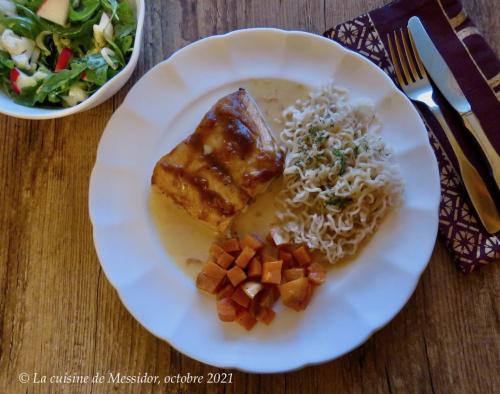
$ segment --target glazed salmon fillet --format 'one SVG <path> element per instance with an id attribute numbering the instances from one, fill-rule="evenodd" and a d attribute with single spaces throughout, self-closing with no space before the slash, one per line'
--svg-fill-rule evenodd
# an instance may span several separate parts
<path id="1" fill-rule="evenodd" d="M 281 174 L 283 170 L 284 155 L 280 150 L 256 103 L 245 89 L 239 90 L 220 99 L 203 118 L 193 134 L 176 146 L 173 150 L 158 161 L 154 169 L 151 182 L 162 193 L 184 209 L 191 215 L 216 231 L 221 233 L 227 230 L 235 216 L 247 206 L 252 198 L 265 191 L 273 179 Z"/>

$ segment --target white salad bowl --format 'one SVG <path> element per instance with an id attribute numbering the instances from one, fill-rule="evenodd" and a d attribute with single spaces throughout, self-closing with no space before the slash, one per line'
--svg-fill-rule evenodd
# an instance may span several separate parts
<path id="1" fill-rule="evenodd" d="M 53 108 L 31 107 L 24 106 L 16 103 L 4 92 L 0 88 L 0 113 L 18 118 L 39 120 L 59 118 L 75 114 L 92 108 L 104 102 L 115 94 L 118 90 L 122 88 L 129 79 L 136 67 L 139 57 L 141 46 L 145 13 L 145 0 L 128 0 L 133 6 L 135 3 L 135 8 L 137 20 L 137 27 L 133 51 L 128 62 L 120 72 L 108 81 L 93 94 L 84 101 L 75 106 L 66 108 Z"/>

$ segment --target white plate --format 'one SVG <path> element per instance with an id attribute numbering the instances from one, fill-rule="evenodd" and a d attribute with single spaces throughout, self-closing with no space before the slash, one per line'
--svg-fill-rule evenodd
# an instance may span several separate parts
<path id="1" fill-rule="evenodd" d="M 130 312 L 144 327 L 190 357 L 212 365 L 256 372 L 279 372 L 333 359 L 355 348 L 394 317 L 410 297 L 431 255 L 437 232 L 440 191 L 437 164 L 423 124 L 412 105 L 383 72 L 363 58 L 322 37 L 301 32 L 287 32 L 274 29 L 249 29 L 204 39 L 184 48 L 146 74 L 135 86 L 110 121 L 100 143 L 90 186 L 90 211 L 96 248 L 103 270 Z M 350 89 L 352 98 L 365 97 L 372 99 L 383 125 L 382 136 L 393 149 L 405 183 L 404 205 L 391 213 L 354 262 L 333 269 L 305 312 L 282 311 L 270 327 L 259 324 L 249 334 L 236 324 L 223 324 L 217 320 L 213 297 L 204 296 L 197 291 L 193 282 L 172 260 L 161 243 L 148 207 L 151 174 L 156 161 L 195 129 L 204 114 L 217 99 L 237 88 L 241 82 L 254 78 L 282 78 L 312 86 L 326 83 L 333 77 L 338 85 Z"/>

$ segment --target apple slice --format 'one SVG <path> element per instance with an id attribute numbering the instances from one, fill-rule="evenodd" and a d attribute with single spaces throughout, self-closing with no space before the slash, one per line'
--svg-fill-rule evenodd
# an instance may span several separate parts
<path id="1" fill-rule="evenodd" d="M 55 72 L 58 72 L 63 70 L 66 69 L 69 62 L 73 55 L 71 49 L 67 48 L 63 48 L 58 57 L 55 67 Z"/>
<path id="2" fill-rule="evenodd" d="M 25 74 L 17 68 L 13 68 L 10 72 L 10 80 L 12 89 L 15 93 L 20 94 L 23 89 L 35 86 L 37 85 L 37 81 L 31 76 Z"/>
<path id="3" fill-rule="evenodd" d="M 45 0 L 41 5 L 37 11 L 37 15 L 47 20 L 62 26 L 66 25 L 69 9 L 69 0 Z"/>
<path id="4" fill-rule="evenodd" d="M 21 90 L 18 85 L 17 82 L 19 78 L 20 74 L 19 70 L 15 68 L 12 68 L 10 72 L 10 78 L 11 86 L 14 92 L 18 94 L 22 93 L 21 92 Z"/>

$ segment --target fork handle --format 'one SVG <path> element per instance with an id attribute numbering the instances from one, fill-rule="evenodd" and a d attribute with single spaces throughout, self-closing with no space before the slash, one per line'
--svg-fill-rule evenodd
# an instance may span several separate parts
<path id="1" fill-rule="evenodd" d="M 475 168 L 465 155 L 462 149 L 455 138 L 440 109 L 436 104 L 429 107 L 441 126 L 448 140 L 457 159 L 462 180 L 468 194 L 477 213 L 486 230 L 491 234 L 500 231 L 500 217 L 493 199 L 483 179 Z"/>
<path id="2" fill-rule="evenodd" d="M 471 133 L 479 144 L 491 168 L 494 179 L 498 188 L 500 189 L 500 157 L 486 135 L 479 121 L 472 111 L 470 111 L 461 115 L 464 123 L 466 127 Z"/>

